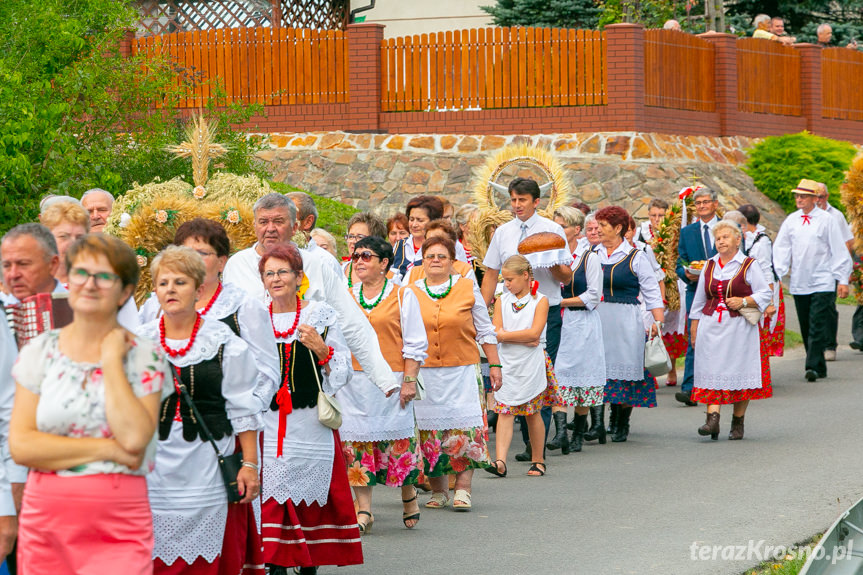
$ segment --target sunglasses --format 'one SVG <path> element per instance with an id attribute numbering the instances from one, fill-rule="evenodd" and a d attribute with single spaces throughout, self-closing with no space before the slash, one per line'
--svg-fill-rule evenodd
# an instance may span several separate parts
<path id="1" fill-rule="evenodd" d="M 355 252 L 351 256 L 351 260 L 354 262 L 361 260 L 364 262 L 370 262 L 372 257 L 380 257 L 375 254 L 371 252 Z"/>

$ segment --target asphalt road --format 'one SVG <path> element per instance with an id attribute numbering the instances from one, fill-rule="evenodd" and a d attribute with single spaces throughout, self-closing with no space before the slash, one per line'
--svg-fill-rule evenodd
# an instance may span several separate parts
<path id="1" fill-rule="evenodd" d="M 376 487 L 374 530 L 364 538 L 365 566 L 320 569 L 318 573 L 395 574 L 507 573 L 580 574 L 738 574 L 758 563 L 758 556 L 735 560 L 693 559 L 693 545 L 746 546 L 788 545 L 807 539 L 827 528 L 840 513 L 863 495 L 863 459 L 859 442 L 863 434 L 863 354 L 847 347 L 852 306 L 841 306 L 840 347 L 827 379 L 808 384 L 803 377 L 802 347 L 772 360 L 774 398 L 751 403 L 747 416 L 744 441 L 727 441 L 731 408 L 723 408 L 720 440 L 714 442 L 695 433 L 704 420 L 704 407 L 684 407 L 673 399 L 675 388 L 660 387 L 657 409 L 635 409 L 628 443 L 588 444 L 582 453 L 550 457 L 545 478 L 526 477 L 527 465 L 512 462 L 505 480 L 477 471 L 473 486 L 473 511 L 424 510 L 419 525 L 411 532 L 402 527 L 398 490 Z M 796 329 L 793 309 L 789 306 L 789 329 Z"/>

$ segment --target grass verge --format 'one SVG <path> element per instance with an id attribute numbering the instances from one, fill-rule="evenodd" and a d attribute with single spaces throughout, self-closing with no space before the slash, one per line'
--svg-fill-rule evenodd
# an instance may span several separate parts
<path id="1" fill-rule="evenodd" d="M 789 553 L 784 559 L 777 561 L 768 561 L 761 563 L 758 567 L 745 571 L 740 575 L 797 575 L 801 570 L 805 564 L 808 557 L 805 555 L 798 555 L 794 553 Z M 819 534 L 806 541 L 793 545 L 798 549 L 807 547 L 814 549 L 823 534 Z"/>

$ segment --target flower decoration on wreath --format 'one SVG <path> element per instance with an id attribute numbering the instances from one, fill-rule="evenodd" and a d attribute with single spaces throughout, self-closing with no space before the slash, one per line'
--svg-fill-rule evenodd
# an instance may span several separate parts
<path id="1" fill-rule="evenodd" d="M 223 225 L 230 240 L 232 253 L 250 247 L 255 241 L 252 207 L 258 198 L 273 191 L 267 182 L 255 176 L 241 176 L 220 171 L 209 178 L 208 169 L 210 159 L 217 158 L 228 151 L 225 147 L 213 141 L 215 126 L 210 125 L 204 117 L 194 117 L 186 130 L 187 141 L 179 145 L 167 148 L 181 158 L 191 158 L 194 182 L 190 183 L 179 177 L 164 182 L 158 179 L 142 185 L 137 183 L 129 190 L 116 199 L 105 232 L 118 237 L 134 249 L 142 273 L 134 296 L 139 306 L 146 300 L 152 290 L 152 280 L 148 267 L 159 252 L 172 242 L 177 228 L 183 223 L 198 217 L 208 218 Z"/>
<path id="2" fill-rule="evenodd" d="M 858 256 L 863 254 L 863 154 L 858 154 L 847 173 L 845 181 L 841 187 L 841 197 L 851 229 L 855 231 L 855 242 L 854 247 Z M 850 280 L 850 285 L 854 287 L 857 303 L 863 306 L 863 264 L 856 262 Z"/>
<path id="3" fill-rule="evenodd" d="M 468 238 L 473 256 L 481 262 L 484 258 L 495 229 L 513 218 L 512 212 L 507 209 L 501 209 L 496 200 L 498 196 L 508 204 L 509 200 L 508 186 L 499 182 L 504 172 L 509 168 L 515 166 L 523 166 L 532 168 L 542 174 L 545 180 L 538 182 L 544 207 L 537 210 L 541 216 L 552 219 L 555 210 L 567 203 L 571 187 L 570 182 L 563 167 L 552 152 L 548 148 L 522 144 L 514 144 L 506 147 L 489 157 L 485 164 L 478 169 L 474 175 L 474 202 L 479 206 L 479 216 L 473 220 L 468 231 Z"/>

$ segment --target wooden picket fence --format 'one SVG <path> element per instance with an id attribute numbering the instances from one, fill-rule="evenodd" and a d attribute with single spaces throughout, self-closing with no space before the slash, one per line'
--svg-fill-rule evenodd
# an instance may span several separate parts
<path id="1" fill-rule="evenodd" d="M 799 52 L 792 47 L 753 38 L 744 38 L 737 41 L 738 81 L 738 109 L 742 112 L 763 113 L 793 116 L 801 116 L 801 58 Z"/>
<path id="2" fill-rule="evenodd" d="M 829 48 L 822 51 L 821 75 L 822 83 L 821 89 L 822 97 L 822 114 L 825 118 L 863 121 L 863 53 L 845 48 Z"/>
<path id="3" fill-rule="evenodd" d="M 348 51 L 345 33 L 337 30 L 322 30 L 259 27 L 255 28 L 236 28 L 176 33 L 134 39 L 131 52 L 153 56 L 162 55 L 170 58 L 177 71 L 176 83 L 189 86 L 189 97 L 179 103 L 179 107 L 200 108 L 211 96 L 215 96 L 214 82 L 220 83 L 226 95 L 216 103 L 223 105 L 233 102 L 254 103 L 270 105 L 338 103 L 347 101 L 348 73 Z"/>
<path id="4" fill-rule="evenodd" d="M 715 112 L 714 45 L 694 35 L 664 29 L 651 29 L 645 31 L 644 71 L 645 77 L 645 104 L 649 106 L 708 112 Z"/>
<path id="5" fill-rule="evenodd" d="M 381 65 L 382 111 L 387 112 L 602 105 L 607 103 L 607 81 L 605 33 L 598 31 L 540 28 L 487 28 L 442 32 L 387 39 L 381 44 Z"/>

